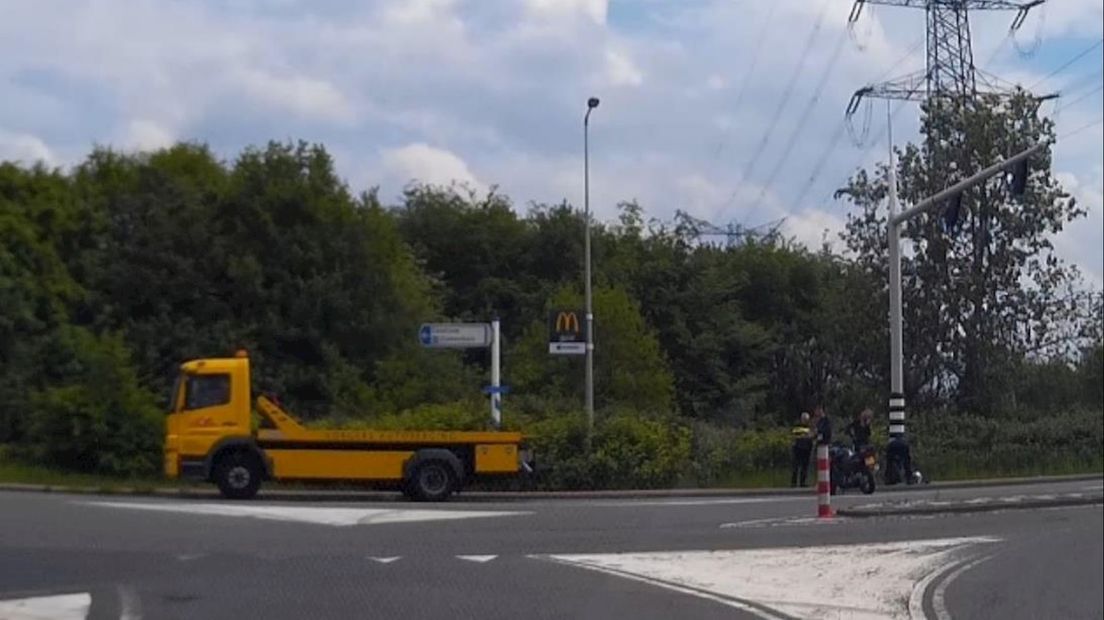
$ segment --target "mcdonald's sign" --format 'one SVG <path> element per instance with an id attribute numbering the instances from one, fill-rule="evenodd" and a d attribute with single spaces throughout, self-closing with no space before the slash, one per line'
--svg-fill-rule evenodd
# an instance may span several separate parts
<path id="1" fill-rule="evenodd" d="M 570 309 L 556 309 L 549 313 L 549 352 L 553 354 L 586 354 L 586 332 L 585 311 Z"/>

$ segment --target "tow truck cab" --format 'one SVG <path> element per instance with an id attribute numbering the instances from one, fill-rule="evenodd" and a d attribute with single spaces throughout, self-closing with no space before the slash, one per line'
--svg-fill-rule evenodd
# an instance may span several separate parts
<path id="1" fill-rule="evenodd" d="M 249 358 L 244 351 L 234 357 L 193 360 L 183 363 L 170 396 L 164 452 L 164 473 L 169 479 L 183 478 L 215 482 L 225 497 L 243 499 L 255 496 L 263 480 L 357 481 L 398 484 L 407 497 L 424 501 L 441 501 L 478 478 L 510 476 L 531 470 L 529 452 L 523 448 L 523 436 L 517 432 L 477 431 L 312 430 L 301 425 L 272 399 L 260 395 L 255 401 L 258 424 L 254 424 Z"/>

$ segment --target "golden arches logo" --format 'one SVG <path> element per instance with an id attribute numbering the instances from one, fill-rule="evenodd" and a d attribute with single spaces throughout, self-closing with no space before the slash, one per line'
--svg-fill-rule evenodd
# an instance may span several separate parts
<path id="1" fill-rule="evenodd" d="M 577 314 L 573 312 L 559 312 L 555 321 L 555 331 L 560 332 L 569 332 L 580 333 L 580 325 Z"/>

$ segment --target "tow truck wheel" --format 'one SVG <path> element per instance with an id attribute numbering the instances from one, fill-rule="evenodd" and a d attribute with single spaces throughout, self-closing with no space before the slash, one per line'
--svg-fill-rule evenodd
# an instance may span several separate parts
<path id="1" fill-rule="evenodd" d="M 407 495 L 416 501 L 422 501 L 433 502 L 446 500 L 454 490 L 455 484 L 454 476 L 447 463 L 437 460 L 430 460 L 419 464 L 414 468 L 405 484 L 405 490 Z"/>
<path id="2" fill-rule="evenodd" d="M 260 463 L 255 456 L 246 452 L 236 451 L 220 457 L 215 466 L 214 477 L 220 491 L 224 497 L 232 499 L 248 499 L 253 497 L 257 492 L 260 486 L 262 474 Z"/>

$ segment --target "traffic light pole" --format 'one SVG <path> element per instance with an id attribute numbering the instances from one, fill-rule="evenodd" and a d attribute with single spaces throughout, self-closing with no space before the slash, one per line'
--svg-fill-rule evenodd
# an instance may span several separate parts
<path id="1" fill-rule="evenodd" d="M 991 166 L 960 182 L 925 199 L 915 206 L 898 214 L 895 164 L 891 147 L 889 171 L 889 198 L 888 233 L 891 370 L 891 386 L 889 402 L 889 435 L 891 440 L 902 437 L 905 433 L 905 399 L 903 382 L 902 305 L 900 239 L 900 227 L 910 219 L 939 207 L 943 201 L 984 182 L 993 176 L 1013 167 L 1047 147 L 1049 142 L 1043 141 L 1011 157 Z"/>

